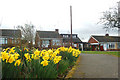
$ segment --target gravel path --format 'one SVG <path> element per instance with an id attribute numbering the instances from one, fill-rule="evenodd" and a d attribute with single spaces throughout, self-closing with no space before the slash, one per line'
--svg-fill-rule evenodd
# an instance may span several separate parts
<path id="1" fill-rule="evenodd" d="M 116 57 L 111 55 L 99 54 L 81 54 L 79 66 L 78 64 L 77 68 L 78 69 L 76 69 L 74 74 L 72 78 L 118 78 L 118 57 Z"/>

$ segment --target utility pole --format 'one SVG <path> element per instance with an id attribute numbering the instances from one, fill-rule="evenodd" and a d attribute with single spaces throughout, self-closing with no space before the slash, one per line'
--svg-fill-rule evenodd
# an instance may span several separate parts
<path id="1" fill-rule="evenodd" d="M 71 28 L 71 48 L 72 46 L 72 6 L 70 6 L 70 16 Z"/>

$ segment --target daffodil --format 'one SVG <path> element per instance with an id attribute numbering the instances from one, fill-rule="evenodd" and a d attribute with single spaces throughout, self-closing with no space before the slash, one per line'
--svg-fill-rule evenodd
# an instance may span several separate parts
<path id="1" fill-rule="evenodd" d="M 61 53 L 60 52 L 58 49 L 53 53 L 56 53 L 56 55 Z"/>
<path id="2" fill-rule="evenodd" d="M 64 51 L 68 51 L 68 47 L 67 49 L 66 47 Z"/>
<path id="3" fill-rule="evenodd" d="M 58 47 L 56 51 L 60 51 L 59 52 L 61 51 L 61 46 L 59 49 Z"/>
<path id="4" fill-rule="evenodd" d="M 73 52 L 72 51 L 72 47 L 70 46 L 68 50 L 69 53 Z"/>
<path id="5" fill-rule="evenodd" d="M 19 66 L 21 62 L 21 59 L 17 60 L 16 61 L 14 65 L 16 66 Z"/>
<path id="6" fill-rule="evenodd" d="M 31 54 L 31 58 L 34 59 L 34 54 Z"/>
<path id="7" fill-rule="evenodd" d="M 28 53 L 24 54 L 24 55 L 26 59 L 26 60 L 31 61 L 30 55 L 31 54 Z"/>
<path id="8" fill-rule="evenodd" d="M 65 51 L 65 47 L 60 47 L 61 51 Z"/>
<path id="9" fill-rule="evenodd" d="M 1 51 L 2 57 L 3 62 L 6 58 L 7 61 L 9 57 L 8 53 L 6 53 L 6 51 L 2 52 Z"/>
<path id="10" fill-rule="evenodd" d="M 73 51 L 72 54 L 72 56 L 75 56 L 75 51 Z"/>
<path id="11" fill-rule="evenodd" d="M 13 53 L 15 52 L 14 48 L 15 50 L 15 47 L 12 47 L 9 52 L 10 53 L 8 54 Z"/>
<path id="12" fill-rule="evenodd" d="M 53 61 L 54 61 L 55 65 L 56 64 L 61 60 L 62 56 L 56 56 Z"/>
<path id="13" fill-rule="evenodd" d="M 39 55 L 40 51 L 37 49 L 34 53 L 35 55 Z"/>
<path id="14" fill-rule="evenodd" d="M 49 61 L 45 60 L 40 63 L 44 65 L 42 66 L 47 66 Z"/>
<path id="15" fill-rule="evenodd" d="M 15 49 L 15 47 L 10 48 L 13 49 Z"/>
<path id="16" fill-rule="evenodd" d="M 45 55 L 46 50 L 42 50 L 40 54 L 40 58 L 41 57 L 44 55 Z"/>
<path id="17" fill-rule="evenodd" d="M 17 60 L 20 55 L 17 53 L 15 53 L 14 56 L 16 60 Z"/>
<path id="18" fill-rule="evenodd" d="M 9 59 L 8 60 L 9 63 L 13 63 L 11 62 L 15 61 L 14 55 L 10 55 Z"/>
<path id="19" fill-rule="evenodd" d="M 54 52 L 51 57 L 54 58 L 57 54 L 58 53 Z"/>
<path id="20" fill-rule="evenodd" d="M 49 55 L 52 55 L 53 51 L 54 50 L 49 49 L 48 51 Z"/>
<path id="21" fill-rule="evenodd" d="M 47 55 L 43 56 L 44 61 L 45 60 L 48 60 L 49 59 L 49 55 Z"/>
<path id="22" fill-rule="evenodd" d="M 6 52 L 11 48 L 6 48 L 5 50 Z"/>
<path id="23" fill-rule="evenodd" d="M 34 59 L 39 59 L 39 56 L 38 55 L 34 55 Z"/>

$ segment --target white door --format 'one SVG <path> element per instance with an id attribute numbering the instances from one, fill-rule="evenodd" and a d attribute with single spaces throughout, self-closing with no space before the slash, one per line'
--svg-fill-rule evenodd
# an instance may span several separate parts
<path id="1" fill-rule="evenodd" d="M 107 44 L 104 44 L 104 49 L 106 52 L 107 48 Z"/>

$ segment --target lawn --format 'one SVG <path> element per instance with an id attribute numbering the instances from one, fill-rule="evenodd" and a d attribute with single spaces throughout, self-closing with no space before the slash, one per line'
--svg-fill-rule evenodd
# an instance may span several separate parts
<path id="1" fill-rule="evenodd" d="M 120 57 L 120 51 L 83 51 L 80 53 L 91 54 L 106 54 L 118 56 Z"/>

